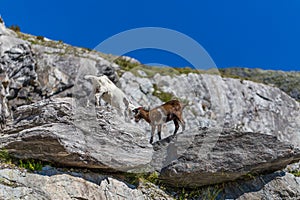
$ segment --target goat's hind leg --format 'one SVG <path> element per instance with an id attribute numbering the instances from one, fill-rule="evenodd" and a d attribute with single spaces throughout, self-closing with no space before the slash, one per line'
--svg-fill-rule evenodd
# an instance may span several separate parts
<path id="1" fill-rule="evenodd" d="M 162 125 L 158 125 L 158 135 L 160 141 L 161 139 L 161 131 Z"/>
<path id="2" fill-rule="evenodd" d="M 153 138 L 156 127 L 155 125 L 151 125 L 151 131 L 150 144 L 154 143 L 153 142 Z"/>
<path id="3" fill-rule="evenodd" d="M 179 128 L 179 124 L 177 119 L 174 119 L 173 121 L 175 125 L 175 129 L 173 134 L 174 136 L 177 132 Z"/>

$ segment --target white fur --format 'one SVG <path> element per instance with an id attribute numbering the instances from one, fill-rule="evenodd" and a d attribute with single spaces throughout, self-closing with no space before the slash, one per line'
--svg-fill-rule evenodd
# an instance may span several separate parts
<path id="1" fill-rule="evenodd" d="M 131 110 L 138 106 L 136 106 L 132 104 L 132 103 L 127 97 L 122 90 L 115 85 L 107 76 L 103 75 L 98 77 L 96 76 L 91 75 L 87 75 L 83 78 L 92 80 L 94 87 L 95 94 L 96 100 L 96 104 L 98 105 L 100 104 L 100 100 L 102 99 L 109 104 L 114 108 L 123 116 L 127 117 L 131 115 Z"/>

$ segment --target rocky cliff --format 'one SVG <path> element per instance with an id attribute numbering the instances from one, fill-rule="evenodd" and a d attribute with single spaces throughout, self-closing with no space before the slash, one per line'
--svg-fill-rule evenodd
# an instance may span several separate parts
<path id="1" fill-rule="evenodd" d="M 282 71 L 266 70 L 257 69 L 239 68 L 226 68 L 224 69 L 220 69 L 220 73 L 225 77 L 237 78 L 241 79 L 252 80 L 252 81 L 271 85 L 275 86 L 279 88 L 286 93 L 298 101 L 300 101 L 300 72 L 298 71 L 286 72 Z"/>
<path id="2" fill-rule="evenodd" d="M 242 199 L 265 198 L 287 199 L 300 197 L 300 179 L 289 172 L 299 173 L 299 165 L 285 167 L 300 160 L 300 104 L 278 88 L 245 80 L 224 78 L 217 74 L 198 73 L 193 70 L 189 74 L 171 69 L 160 69 L 144 66 L 134 60 L 124 58 L 111 62 L 116 58 L 83 48 L 72 47 L 61 42 L 12 31 L 0 23 L 0 107 L 1 111 L 0 156 L 0 199 L 172 199 L 235 198 Z M 150 127 L 146 122 L 135 123 L 130 118 L 130 105 L 144 106 L 152 108 L 171 98 L 179 99 L 186 105 L 183 115 L 187 125 L 186 130 L 172 136 L 174 125 L 170 123 L 163 126 L 163 139 L 159 141 L 155 134 L 154 145 L 149 145 Z M 105 82 L 88 80 L 85 75 L 101 76 L 105 75 L 110 79 Z M 124 108 L 128 115 L 122 115 L 124 110 L 119 110 Z M 37 162 L 40 166 L 35 168 Z"/>

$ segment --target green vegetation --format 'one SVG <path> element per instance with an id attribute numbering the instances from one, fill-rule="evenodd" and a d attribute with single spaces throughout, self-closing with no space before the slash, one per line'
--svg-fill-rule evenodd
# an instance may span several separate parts
<path id="1" fill-rule="evenodd" d="M 185 74 L 194 73 L 198 74 L 201 72 L 198 70 L 187 67 L 183 67 L 185 68 L 173 68 L 181 74 Z"/>
<path id="2" fill-rule="evenodd" d="M 7 150 L 3 149 L 1 149 L 0 152 L 0 162 L 9 163 L 13 162 L 12 161 L 12 159 Z"/>
<path id="3" fill-rule="evenodd" d="M 159 174 L 158 172 L 154 172 L 149 174 L 144 178 L 147 182 L 148 181 L 156 185 L 162 184 L 161 183 L 161 181 L 159 179 Z"/>
<path id="4" fill-rule="evenodd" d="M 188 103 L 189 105 L 189 101 L 186 99 L 184 99 L 178 98 L 171 93 L 165 92 L 160 89 L 157 85 L 158 84 L 153 84 L 153 88 L 154 90 L 152 94 L 154 96 L 158 97 L 162 102 L 166 102 L 171 100 L 174 99 L 181 101 L 182 103 L 187 105 Z"/>
<path id="5" fill-rule="evenodd" d="M 222 192 L 223 188 L 224 187 L 220 186 L 215 185 L 217 186 L 212 186 L 204 188 L 197 188 L 191 189 L 179 188 L 176 193 L 177 193 L 176 198 L 180 200 L 193 199 L 199 199 L 199 197 L 203 200 L 213 200 L 217 199 L 218 195 Z"/>
<path id="6" fill-rule="evenodd" d="M 42 168 L 45 164 L 42 163 L 42 161 L 31 159 L 30 159 L 23 161 L 24 160 L 19 160 L 19 164 L 18 166 L 22 168 L 24 168 L 31 171 L 38 171 L 42 170 Z"/>
<path id="7" fill-rule="evenodd" d="M 206 189 L 207 190 L 202 190 L 201 194 L 201 198 L 204 200 L 206 199 L 207 200 L 213 200 L 217 199 L 218 196 L 223 189 L 216 186 L 215 187 L 211 187 Z"/>
<path id="8" fill-rule="evenodd" d="M 148 182 L 152 183 L 156 185 L 162 185 L 162 183 L 159 179 L 159 174 L 156 172 L 152 172 L 154 173 L 126 173 L 122 179 L 127 182 L 133 185 L 138 186 L 140 182 Z"/>
<path id="9" fill-rule="evenodd" d="M 153 84 L 154 91 L 153 91 L 152 95 L 158 97 L 161 101 L 165 102 L 169 101 L 174 98 L 174 95 L 170 93 L 164 92 L 161 90 L 159 88 L 156 84 Z"/>
<path id="10" fill-rule="evenodd" d="M 52 48 L 57 49 L 56 53 L 61 56 L 69 54 L 74 55 L 80 57 L 87 57 L 91 59 L 93 59 L 93 57 L 89 57 L 83 53 L 90 52 L 96 53 L 98 54 L 102 57 L 104 57 L 105 54 L 103 54 L 99 53 L 87 48 L 83 48 L 75 47 L 68 45 L 64 43 L 61 40 L 57 41 L 47 39 L 43 36 L 34 36 L 29 34 L 25 34 L 21 32 L 17 32 L 18 37 L 29 42 L 33 45 L 39 45 L 48 47 Z M 54 52 L 50 51 L 49 54 L 51 54 Z M 45 53 L 46 54 L 48 54 L 47 50 Z"/>
<path id="11" fill-rule="evenodd" d="M 294 170 L 289 173 L 291 173 L 295 176 L 300 177 L 300 170 Z"/>
<path id="12" fill-rule="evenodd" d="M 149 66 L 137 63 L 132 62 L 121 57 L 120 57 L 112 61 L 121 66 L 121 71 L 119 71 L 119 75 L 122 76 L 122 75 L 125 71 L 129 71 L 135 75 L 135 76 L 148 78 L 152 78 L 154 75 L 159 74 L 163 76 L 170 76 L 172 77 L 176 75 L 187 74 L 191 73 L 202 74 L 219 74 L 218 70 L 216 69 L 203 70 L 193 69 L 189 67 L 181 68 L 167 67 L 163 67 Z M 139 71 L 143 71 L 146 75 L 147 76 L 141 76 L 139 72 Z"/>
<path id="13" fill-rule="evenodd" d="M 120 57 L 115 60 L 113 61 L 117 64 L 124 70 L 126 71 L 130 71 L 141 64 L 137 63 L 135 63 L 125 59 L 121 57 Z"/>
<path id="14" fill-rule="evenodd" d="M 16 166 L 17 167 L 26 169 L 30 171 L 38 171 L 42 170 L 42 167 L 46 165 L 48 165 L 50 164 L 39 160 L 32 159 L 28 159 L 24 160 L 16 158 L 10 155 L 8 151 L 4 149 L 1 149 L 0 152 L 0 163 L 3 163 L 8 164 L 12 166 Z"/>
<path id="15" fill-rule="evenodd" d="M 21 30 L 19 26 L 17 25 L 12 25 L 8 28 L 16 32 L 20 32 Z"/>

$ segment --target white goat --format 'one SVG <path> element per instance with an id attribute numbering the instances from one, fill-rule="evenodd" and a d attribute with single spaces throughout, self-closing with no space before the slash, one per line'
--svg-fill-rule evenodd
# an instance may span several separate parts
<path id="1" fill-rule="evenodd" d="M 84 78 L 92 81 L 94 87 L 94 91 L 96 100 L 96 105 L 100 105 L 100 100 L 102 99 L 109 104 L 114 108 L 117 109 L 118 112 L 126 118 L 124 119 L 129 119 L 131 115 L 131 110 L 135 108 L 136 106 L 132 104 L 132 103 L 127 97 L 122 90 L 115 85 L 107 76 L 103 75 L 98 77 L 99 76 L 90 75 L 86 75 Z"/>

